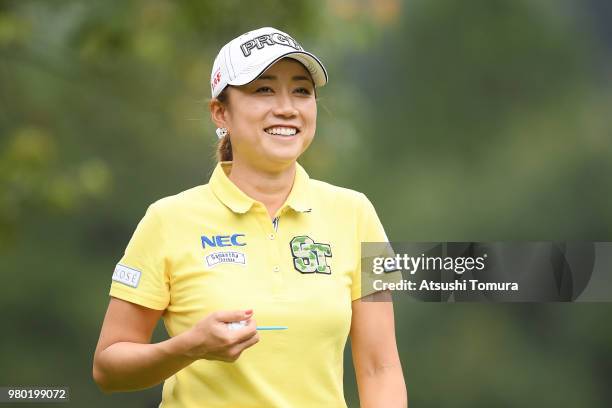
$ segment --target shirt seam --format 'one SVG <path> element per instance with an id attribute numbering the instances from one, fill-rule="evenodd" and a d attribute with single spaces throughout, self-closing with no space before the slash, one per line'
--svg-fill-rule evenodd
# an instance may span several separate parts
<path id="1" fill-rule="evenodd" d="M 163 298 L 147 293 L 134 293 L 131 289 L 120 287 L 121 283 L 113 282 L 110 289 L 109 294 L 110 296 L 115 297 L 135 303 L 139 304 L 146 307 L 153 308 L 157 310 L 162 310 L 167 307 L 166 302 Z"/>

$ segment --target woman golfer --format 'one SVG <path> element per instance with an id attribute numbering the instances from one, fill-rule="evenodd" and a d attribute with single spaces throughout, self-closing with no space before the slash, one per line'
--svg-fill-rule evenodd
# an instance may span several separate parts
<path id="1" fill-rule="evenodd" d="M 372 205 L 363 194 L 311 179 L 296 161 L 314 139 L 317 115 L 316 90 L 327 82 L 327 74 L 321 62 L 287 34 L 269 26 L 243 34 L 221 48 L 212 70 L 210 111 L 220 139 L 218 164 L 208 183 L 157 201 L 147 209 L 113 274 L 109 303 L 94 358 L 93 377 L 104 392 L 140 390 L 164 382 L 161 407 L 346 407 L 343 392 L 343 350 L 349 334 L 362 407 L 403 407 L 407 405 L 405 385 L 396 346 L 392 302 L 363 302 L 362 298 L 374 291 L 361 286 L 361 242 L 386 242 L 386 236 Z M 151 334 L 161 316 L 171 339 L 150 345 Z"/>

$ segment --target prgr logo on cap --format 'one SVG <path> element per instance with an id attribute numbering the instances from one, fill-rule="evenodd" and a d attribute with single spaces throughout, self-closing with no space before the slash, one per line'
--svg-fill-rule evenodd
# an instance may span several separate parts
<path id="1" fill-rule="evenodd" d="M 264 27 L 252 30 L 233 39 L 222 47 L 215 59 L 210 77 L 211 93 L 215 99 L 228 85 L 237 86 L 244 85 L 254 80 L 271 65 L 283 57 L 291 58 L 303 64 L 311 75 L 315 86 L 320 87 L 327 83 L 327 72 L 319 59 L 311 53 L 305 51 L 301 44 L 289 35 L 280 30 L 270 27 Z"/>
<path id="2" fill-rule="evenodd" d="M 276 32 L 273 33 L 261 35 L 244 43 L 240 45 L 240 49 L 241 49 L 244 56 L 247 57 L 251 55 L 251 50 L 255 48 L 259 49 L 263 49 L 267 45 L 273 46 L 277 44 L 280 45 L 288 46 L 297 50 L 302 51 L 303 49 L 299 43 L 289 36 Z"/>

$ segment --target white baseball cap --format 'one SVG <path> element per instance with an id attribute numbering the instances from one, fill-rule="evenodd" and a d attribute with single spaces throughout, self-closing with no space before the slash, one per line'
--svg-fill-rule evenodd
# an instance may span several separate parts
<path id="1" fill-rule="evenodd" d="M 211 77 L 211 92 L 214 99 L 229 85 L 244 85 L 254 80 L 269 67 L 280 59 L 285 57 L 297 60 L 309 71 L 316 87 L 320 87 L 326 84 L 328 80 L 328 74 L 321 61 L 314 55 L 304 50 L 302 46 L 289 35 L 277 29 L 270 27 L 263 27 L 246 33 L 232 40 L 221 48 L 214 62 Z"/>

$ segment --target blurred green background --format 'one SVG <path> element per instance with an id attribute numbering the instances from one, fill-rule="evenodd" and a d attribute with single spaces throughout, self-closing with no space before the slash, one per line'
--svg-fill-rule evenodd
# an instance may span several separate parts
<path id="1" fill-rule="evenodd" d="M 320 91 L 318 132 L 314 143 L 301 161 L 313 177 L 365 192 L 375 205 L 392 241 L 578 240 L 612 240 L 612 118 L 612 4 L 607 0 L 342 0 L 260 1 L 78 0 L 0 0 L 0 302 L 4 319 L 0 337 L 0 385 L 69 385 L 72 391 L 72 406 L 157 407 L 162 389 L 106 396 L 98 391 L 91 377 L 91 361 L 107 302 L 111 274 L 146 206 L 157 199 L 206 182 L 214 165 L 214 128 L 207 116 L 210 71 L 217 49 L 239 33 L 268 24 L 288 32 L 323 59 L 330 73 L 330 83 Z M 612 330 L 609 304 L 431 304 L 409 302 L 401 297 L 396 300 L 397 337 L 412 407 L 612 407 Z M 346 356 L 345 394 L 350 407 L 359 406 L 349 352 Z M 166 336 L 159 326 L 154 339 Z"/>

